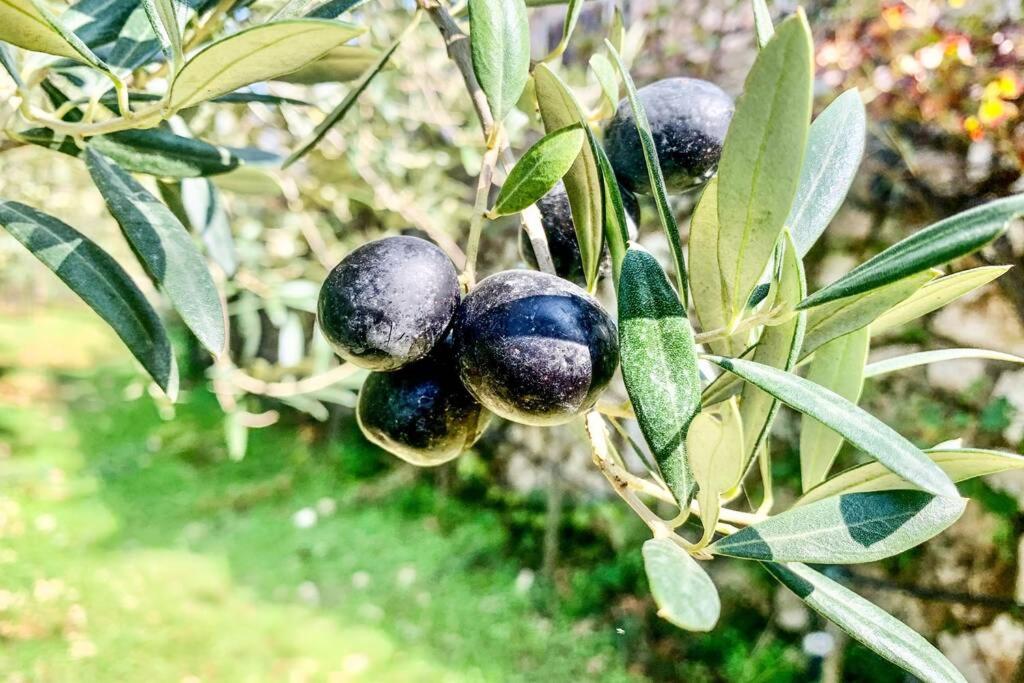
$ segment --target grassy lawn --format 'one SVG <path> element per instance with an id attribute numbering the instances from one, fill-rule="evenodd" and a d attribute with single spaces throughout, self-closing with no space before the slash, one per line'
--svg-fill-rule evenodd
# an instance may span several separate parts
<path id="1" fill-rule="evenodd" d="M 173 421 L 165 421 L 128 364 L 127 353 L 83 310 L 0 318 L 0 681 L 507 681 L 630 681 L 615 630 L 540 611 L 520 565 L 503 553 L 503 527 L 487 512 L 463 508 L 419 484 L 391 490 L 353 480 L 343 463 L 377 458 L 349 423 L 337 443 L 314 447 L 301 427 L 281 425 L 252 433 L 247 459 L 237 464 L 225 458 L 218 405 L 205 391 L 186 394 Z"/>

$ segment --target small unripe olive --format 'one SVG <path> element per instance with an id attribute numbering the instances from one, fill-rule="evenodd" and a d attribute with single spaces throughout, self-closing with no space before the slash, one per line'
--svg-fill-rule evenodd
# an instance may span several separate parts
<path id="1" fill-rule="evenodd" d="M 618 362 L 616 324 L 598 302 L 578 286 L 552 275 L 530 270 L 509 270 L 485 278 L 465 298 L 453 321 L 453 337 L 459 372 L 464 384 L 485 408 L 512 421 L 533 425 L 554 425 L 569 421 L 592 407 L 613 376 Z"/>
<path id="2" fill-rule="evenodd" d="M 471 446 L 485 430 L 492 416 L 464 387 L 457 374 L 450 339 L 439 343 L 427 357 L 391 372 L 373 372 L 368 375 L 360 391 L 356 412 L 359 425 L 367 439 L 404 460 L 418 466 L 438 465 L 454 458 Z"/>
<path id="3" fill-rule="evenodd" d="M 582 260 L 567 193 L 563 182 L 559 181 L 555 187 L 536 203 L 541 215 L 541 220 L 555 272 L 561 277 L 582 284 L 584 280 Z M 635 237 L 640 216 L 639 204 L 634 194 L 620 185 L 620 192 L 628 223 L 627 228 L 631 238 Z M 538 268 L 538 264 L 532 244 L 524 228 L 519 230 L 519 245 L 520 253 L 524 261 L 533 268 Z M 606 246 L 602 255 L 602 272 L 611 269 Z"/>
<path id="4" fill-rule="evenodd" d="M 676 193 L 702 185 L 714 174 L 719 161 L 725 136 L 734 111 L 734 100 L 716 85 L 703 80 L 688 78 L 667 78 L 638 89 L 637 95 L 647 115 L 667 190 Z M 619 182 L 637 194 L 648 194 L 652 192 L 639 135 L 629 102 L 624 99 L 606 128 L 604 145 Z"/>
<path id="5" fill-rule="evenodd" d="M 318 306 L 318 321 L 323 334 L 339 356 L 361 367 L 381 371 L 393 370 L 424 357 L 447 332 L 461 294 L 457 273 L 453 263 L 441 249 L 426 240 L 404 235 L 380 239 L 363 245 L 346 256 L 329 274 L 320 291 Z"/>

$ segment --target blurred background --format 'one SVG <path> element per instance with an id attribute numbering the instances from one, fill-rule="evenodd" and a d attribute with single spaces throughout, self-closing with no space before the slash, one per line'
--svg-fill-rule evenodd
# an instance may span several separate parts
<path id="1" fill-rule="evenodd" d="M 231 359 L 213 367 L 179 323 L 174 328 L 183 378 L 182 399 L 172 406 L 145 382 L 122 345 L 62 284 L 6 235 L 0 235 L 0 681 L 581 681 L 908 681 L 901 673 L 820 621 L 755 566 L 716 561 L 711 571 L 723 597 L 723 617 L 713 634 L 686 634 L 655 617 L 638 550 L 647 533 L 595 474 L 577 426 L 543 431 L 496 423 L 474 451 L 439 469 L 416 471 L 363 441 L 351 412 L 361 377 L 339 369 L 314 327 L 315 296 L 327 270 L 354 246 L 384 234 L 412 230 L 455 245 L 465 236 L 482 149 L 479 128 L 436 29 L 424 21 L 344 120 L 304 162 L 286 171 L 256 165 L 162 190 L 185 199 L 228 296 L 232 327 Z M 921 226 L 984 201 L 1022 190 L 1024 25 L 1017 0 L 921 0 L 894 2 L 826 0 L 804 4 L 816 38 L 817 112 L 847 87 L 860 87 L 871 118 L 865 160 L 851 196 L 807 261 L 811 287 L 821 286 Z M 1024 526 L 1024 473 L 991 476 L 961 488 L 972 500 L 962 520 L 936 539 L 893 560 L 829 571 L 931 638 L 972 682 L 1024 681 L 1024 575 L 1019 557 Z M 962 437 L 964 444 L 1023 452 L 1024 371 L 999 363 L 965 359 L 868 380 L 862 405 L 923 447 Z M 752 14 L 747 0 L 620 0 L 628 29 L 626 48 L 638 86 L 674 74 L 707 78 L 736 95 L 755 54 Z M 947 346 L 982 346 L 1024 355 L 1024 233 L 1017 225 L 995 245 L 956 267 L 1006 262 L 1017 266 L 995 284 L 876 342 L 876 356 Z M 44 149 L 0 143 L 0 196 L 46 208 L 119 255 L 130 254 L 80 161 Z M 270 83 L 267 91 L 310 100 L 315 106 L 208 105 L 186 112 L 189 127 L 206 140 L 286 154 L 345 95 L 346 86 Z M 607 33 L 614 2 L 590 0 L 565 59 L 565 75 L 588 105 L 601 96 L 586 62 Z M 366 45 L 384 45 L 409 21 L 409 2 L 381 0 L 357 8 Z M 800 488 L 793 415 L 784 412 L 776 430 L 774 475 L 784 501 Z M 498 221 L 485 231 L 483 273 L 519 264 L 515 221 Z M 560 39 L 564 7 L 531 10 L 534 57 L 545 55 Z M 541 128 L 518 110 L 509 121 L 514 148 L 524 151 Z M 644 204 L 640 242 L 663 249 L 654 205 Z M 281 3 L 257 2 L 229 13 L 227 31 Z M 694 198 L 682 196 L 676 206 L 684 229 Z M 783 0 L 769 4 L 776 18 L 797 9 Z M 856 462 L 856 454 L 843 450 L 840 467 Z M 13 91 L 0 74 L 0 99 Z"/>

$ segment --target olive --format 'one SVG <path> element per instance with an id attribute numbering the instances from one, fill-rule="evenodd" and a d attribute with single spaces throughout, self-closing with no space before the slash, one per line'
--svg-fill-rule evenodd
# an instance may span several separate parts
<path id="1" fill-rule="evenodd" d="M 529 425 L 553 425 L 566 422 L 590 409 L 613 376 L 618 362 L 617 333 L 613 320 L 597 301 L 576 285 L 552 275 L 530 270 L 508 270 L 485 278 L 465 298 L 453 321 L 453 337 L 459 373 L 465 386 L 485 408 L 507 419 Z"/>

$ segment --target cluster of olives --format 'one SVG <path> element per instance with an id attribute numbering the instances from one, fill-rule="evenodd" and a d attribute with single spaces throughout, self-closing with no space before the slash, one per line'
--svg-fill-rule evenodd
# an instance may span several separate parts
<path id="1" fill-rule="evenodd" d="M 618 363 L 617 326 L 597 300 L 571 281 L 582 279 L 581 259 L 565 188 L 561 183 L 537 203 L 558 277 L 533 270 L 507 270 L 484 278 L 464 297 L 454 264 L 437 246 L 416 237 L 400 236 L 376 240 L 354 250 L 331 271 L 321 289 L 318 306 L 319 326 L 338 356 L 370 371 L 360 391 L 356 415 L 367 439 L 415 465 L 435 465 L 453 459 L 479 439 L 493 415 L 524 424 L 546 426 L 565 423 L 593 407 L 612 378 Z M 675 77 L 641 88 L 638 94 L 647 112 L 668 191 L 683 191 L 703 184 L 715 171 L 733 108 L 732 99 L 710 82 Z M 605 147 L 618 179 L 633 231 L 640 217 L 636 194 L 651 193 L 638 133 L 628 103 L 623 101 L 605 131 Z M 536 268 L 532 245 L 520 236 L 523 258 Z"/>

